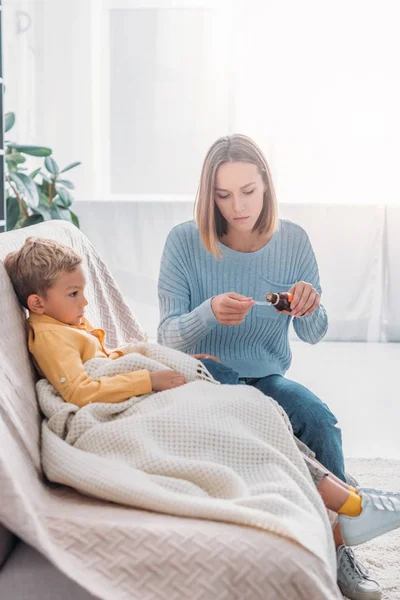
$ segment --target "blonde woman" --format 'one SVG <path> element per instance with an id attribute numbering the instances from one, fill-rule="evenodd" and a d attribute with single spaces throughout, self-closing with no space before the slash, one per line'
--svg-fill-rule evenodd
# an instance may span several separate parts
<path id="1" fill-rule="evenodd" d="M 341 433 L 335 417 L 326 405 L 306 387 L 284 376 L 292 361 L 288 333 L 291 321 L 299 339 L 315 345 L 324 337 L 328 327 L 328 317 L 320 301 L 321 291 L 317 262 L 307 233 L 299 226 L 289 221 L 278 219 L 276 199 L 270 171 L 264 155 L 254 141 L 242 134 L 219 138 L 210 148 L 204 160 L 196 204 L 196 220 L 177 225 L 170 233 L 166 242 L 161 263 L 159 283 L 160 322 L 158 332 L 158 342 L 188 353 L 199 355 L 214 377 L 223 383 L 237 383 L 254 386 L 277 401 L 289 416 L 295 435 L 315 453 L 317 459 L 339 479 L 345 480 Z M 351 553 L 341 546 L 338 552 L 338 578 L 349 597 L 361 600 L 374 600 L 381 597 L 379 585 L 369 577 Z M 291 315 L 277 312 L 272 306 L 258 305 L 269 291 L 293 293 Z"/>

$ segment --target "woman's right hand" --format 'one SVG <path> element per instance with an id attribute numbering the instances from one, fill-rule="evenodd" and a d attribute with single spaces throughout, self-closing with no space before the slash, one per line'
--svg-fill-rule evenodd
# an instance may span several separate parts
<path id="1" fill-rule="evenodd" d="M 150 373 L 151 382 L 152 386 L 152 391 L 158 392 L 178 387 L 187 383 L 186 378 L 182 375 L 174 371 L 170 370 L 162 370 Z"/>
<path id="2" fill-rule="evenodd" d="M 253 306 L 257 303 L 253 299 L 234 292 L 223 293 L 212 298 L 211 305 L 214 315 L 221 324 L 231 326 L 241 324 L 244 320 L 252 306 Z"/>

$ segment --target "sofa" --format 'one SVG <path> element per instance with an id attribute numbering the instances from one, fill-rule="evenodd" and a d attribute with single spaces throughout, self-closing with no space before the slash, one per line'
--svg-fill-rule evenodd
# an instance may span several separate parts
<path id="1" fill-rule="evenodd" d="M 0 294 L 2 308 L 0 312 L 0 354 L 0 600 L 88 600 L 92 598 L 146 600 L 263 600 L 321 600 L 341 597 L 323 561 L 292 541 L 268 532 L 227 523 L 185 518 L 149 512 L 88 497 L 72 489 L 47 482 L 40 466 L 40 431 L 41 417 L 35 394 L 35 376 L 26 347 L 25 313 L 18 303 L 4 268 L 0 261 Z M 0 234 L 0 260 L 9 252 L 20 247 L 29 235 L 52 238 L 72 246 L 80 253 L 90 257 L 92 277 L 88 280 L 87 293 L 89 302 L 88 319 L 104 327 L 112 346 L 145 336 L 100 257 L 85 236 L 71 224 L 60 221 L 52 221 L 16 231 Z M 93 520 L 104 523 L 104 531 L 114 533 L 106 556 L 98 551 L 98 540 L 90 538 L 86 525 Z M 118 303 L 124 316 L 118 323 L 112 317 L 111 303 Z M 59 519 L 66 518 L 70 525 L 68 535 L 59 536 Z"/>

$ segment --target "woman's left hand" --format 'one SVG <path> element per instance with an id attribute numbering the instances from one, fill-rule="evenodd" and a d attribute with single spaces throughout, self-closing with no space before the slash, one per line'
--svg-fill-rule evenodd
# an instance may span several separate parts
<path id="1" fill-rule="evenodd" d="M 288 292 L 294 296 L 291 302 L 291 315 L 294 317 L 300 317 L 308 315 L 314 312 L 318 307 L 320 303 L 320 294 L 315 290 L 311 284 L 303 281 L 299 281 Z"/>

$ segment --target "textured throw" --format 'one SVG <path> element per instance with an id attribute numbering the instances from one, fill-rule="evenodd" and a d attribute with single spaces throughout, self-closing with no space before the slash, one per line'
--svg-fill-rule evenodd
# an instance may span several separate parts
<path id="1" fill-rule="evenodd" d="M 155 345 L 141 343 L 138 347 L 139 352 L 128 354 L 116 360 L 94 359 L 86 363 L 87 372 L 94 378 L 146 368 L 152 371 L 169 367 L 184 374 L 190 383 L 175 389 L 134 398 L 119 404 L 92 403 L 82 408 L 66 403 L 45 379 L 37 383 L 40 406 L 45 416 L 42 433 L 42 462 L 45 473 L 51 481 L 65 484 L 95 497 L 144 509 L 177 515 L 223 521 L 264 529 L 292 539 L 322 558 L 334 574 L 335 564 L 330 523 L 325 509 L 290 432 L 275 403 L 254 388 L 245 386 L 222 386 L 203 380 L 209 376 L 198 361 L 179 352 Z"/>

